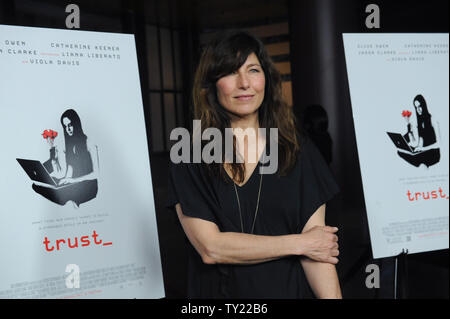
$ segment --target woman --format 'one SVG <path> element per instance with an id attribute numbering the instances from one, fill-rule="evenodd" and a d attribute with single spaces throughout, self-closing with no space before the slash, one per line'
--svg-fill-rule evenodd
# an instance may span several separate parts
<path id="1" fill-rule="evenodd" d="M 420 150 L 431 145 L 436 143 L 436 136 L 435 131 L 433 127 L 431 119 L 431 115 L 428 110 L 426 102 L 423 96 L 419 94 L 414 99 L 413 103 L 415 108 L 417 121 L 417 125 L 419 140 L 416 149 Z"/>
<path id="2" fill-rule="evenodd" d="M 337 228 L 325 226 L 325 203 L 337 193 L 338 189 L 317 149 L 308 141 L 300 142 L 292 111 L 281 99 L 281 78 L 260 41 L 245 32 L 231 32 L 220 36 L 204 50 L 196 74 L 193 90 L 195 117 L 201 120 L 202 131 L 210 127 L 218 128 L 224 137 L 225 128 L 243 129 L 278 128 L 278 169 L 276 174 L 259 174 L 258 164 L 248 160 L 254 155 L 261 160 L 270 152 L 270 143 L 266 143 L 266 137 L 258 134 L 256 140 L 243 141 L 235 135 L 233 147 L 236 157 L 244 158 L 244 163 L 171 163 L 170 171 L 168 207 L 175 207 L 178 217 L 190 243 L 188 265 L 188 298 L 303 298 L 308 296 L 309 291 L 307 280 L 316 296 L 320 298 L 342 298 L 334 264 L 338 262 Z"/>
<path id="3" fill-rule="evenodd" d="M 38 193 L 50 200 L 60 205 L 65 205 L 68 201 L 72 201 L 77 209 L 81 203 L 84 203 L 96 197 L 98 189 L 96 168 L 99 166 L 94 163 L 95 158 L 92 153 L 92 147 L 88 147 L 88 138 L 84 133 L 82 128 L 81 121 L 75 110 L 69 109 L 63 113 L 60 120 L 63 128 L 65 141 L 65 158 L 66 166 L 61 179 L 56 178 L 59 162 L 58 153 L 53 146 L 50 150 L 50 159 L 43 164 L 49 172 L 59 181 L 56 189 L 33 184 L 33 189 Z"/>
<path id="4" fill-rule="evenodd" d="M 427 104 L 424 97 L 419 94 L 414 99 L 413 104 L 416 112 L 417 126 L 417 133 L 418 137 L 416 145 L 412 145 L 412 140 L 408 141 L 410 146 L 412 146 L 414 153 L 412 154 L 398 151 L 398 155 L 409 163 L 417 167 L 423 165 L 427 168 L 439 162 L 440 160 L 440 149 L 437 140 L 435 130 L 432 123 L 431 117 L 432 117 L 428 110 Z"/>
<path id="5" fill-rule="evenodd" d="M 60 184 L 64 184 L 89 180 L 96 179 L 92 156 L 90 151 L 89 151 L 87 142 L 88 138 L 84 133 L 82 128 L 81 121 L 75 110 L 69 109 L 64 112 L 61 117 L 61 123 L 64 131 L 65 143 L 66 169 L 65 177 L 60 182 Z"/>

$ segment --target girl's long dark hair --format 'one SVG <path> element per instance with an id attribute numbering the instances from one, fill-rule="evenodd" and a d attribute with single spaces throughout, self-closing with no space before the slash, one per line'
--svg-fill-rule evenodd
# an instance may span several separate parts
<path id="1" fill-rule="evenodd" d="M 285 175 L 295 164 L 299 149 L 299 136 L 294 115 L 292 109 L 282 98 L 282 82 L 280 74 L 273 63 L 260 40 L 246 32 L 240 31 L 228 31 L 219 35 L 207 45 L 202 54 L 195 76 L 193 90 L 194 118 L 201 120 L 201 134 L 207 128 L 211 127 L 218 128 L 225 137 L 225 128 L 231 128 L 230 118 L 225 109 L 220 104 L 217 97 L 216 82 L 221 78 L 239 69 L 245 62 L 251 53 L 255 53 L 265 74 L 265 92 L 264 99 L 259 109 L 259 127 L 266 128 L 267 134 L 270 128 L 278 128 L 278 159 L 279 175 Z M 242 183 L 245 178 L 245 167 L 243 163 L 232 162 L 230 165 L 234 180 Z M 216 175 L 220 175 L 227 181 L 227 175 L 222 165 L 217 163 L 208 164 L 209 171 Z M 233 153 L 236 154 L 236 141 L 234 136 L 233 141 Z M 224 161 L 224 143 L 222 143 L 222 156 Z"/>
<path id="2" fill-rule="evenodd" d="M 76 155 L 84 154 L 88 152 L 87 147 L 87 137 L 84 133 L 82 127 L 80 118 L 75 110 L 71 109 L 67 109 L 61 116 L 60 120 L 63 127 L 65 142 L 66 153 L 66 157 L 67 163 L 73 165 Z M 64 117 L 70 120 L 73 127 L 73 136 L 68 135 L 63 122 Z"/>
<path id="3" fill-rule="evenodd" d="M 414 99 L 413 103 L 416 113 L 418 129 L 418 133 L 423 139 L 424 146 L 427 146 L 436 143 L 436 136 L 431 120 L 431 115 L 428 110 L 427 104 L 424 97 L 419 94 Z M 418 101 L 422 110 L 422 114 L 419 115 L 416 104 L 414 103 Z"/>

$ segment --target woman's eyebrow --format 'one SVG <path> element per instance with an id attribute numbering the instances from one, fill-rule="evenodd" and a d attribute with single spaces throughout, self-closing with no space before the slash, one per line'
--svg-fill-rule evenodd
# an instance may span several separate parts
<path id="1" fill-rule="evenodd" d="M 259 66 L 260 68 L 260 65 L 255 63 L 251 64 L 250 64 L 246 67 L 249 68 L 255 66 Z"/>

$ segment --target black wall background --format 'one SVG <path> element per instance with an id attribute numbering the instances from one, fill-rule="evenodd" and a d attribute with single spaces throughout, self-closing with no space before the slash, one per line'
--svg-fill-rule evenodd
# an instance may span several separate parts
<path id="1" fill-rule="evenodd" d="M 173 12 L 157 12 L 150 8 L 162 8 L 165 1 L 83 0 L 76 2 L 81 8 L 81 30 L 131 33 L 135 33 L 142 88 L 148 87 L 147 49 L 145 43 L 145 25 L 156 23 L 164 25 L 173 19 L 182 36 L 183 66 L 184 81 L 191 86 L 194 71 L 199 57 L 199 36 L 203 30 L 246 26 L 252 21 L 267 23 L 285 18 L 290 23 L 290 56 L 294 109 L 298 117 L 302 118 L 302 110 L 309 104 L 321 104 L 328 113 L 333 146 L 333 160 L 331 167 L 341 187 L 342 193 L 328 205 L 327 222 L 340 228 L 341 260 L 337 267 L 345 298 L 393 298 L 394 259 L 373 260 L 371 251 L 360 171 L 356 145 L 342 40 L 342 33 L 403 32 L 448 32 L 448 0 L 409 1 L 403 0 L 380 0 L 376 1 L 342 0 L 232 1 L 212 0 L 207 2 L 199 0 L 171 0 Z M 151 167 L 164 276 L 167 298 L 185 297 L 186 271 L 185 236 L 175 216 L 164 208 L 167 189 L 167 169 L 169 158 L 167 153 L 150 153 Z M 405 298 L 449 298 L 448 250 L 411 255 L 407 257 Z M 74 2 L 50 0 L 0 0 L 0 24 L 61 28 L 65 28 L 65 6 Z M 380 289 L 367 289 L 365 285 L 365 266 L 372 263 L 380 264 L 382 277 Z M 380 6 L 381 29 L 366 29 L 365 24 L 365 8 L 370 2 Z M 225 4 L 235 3 L 236 11 L 243 5 L 253 7 L 246 15 L 227 15 L 223 8 Z M 142 94 L 148 133 L 150 116 L 148 94 Z M 210 16 L 201 15 L 206 5 L 211 8 Z M 186 115 L 191 111 L 188 95 L 185 102 Z M 274 6 L 273 14 L 263 10 L 261 3 L 266 7 Z M 186 127 L 190 126 L 191 118 L 186 117 Z M 280 3 L 285 6 L 285 12 L 280 13 Z M 220 15 L 221 19 L 216 19 L 215 14 Z"/>

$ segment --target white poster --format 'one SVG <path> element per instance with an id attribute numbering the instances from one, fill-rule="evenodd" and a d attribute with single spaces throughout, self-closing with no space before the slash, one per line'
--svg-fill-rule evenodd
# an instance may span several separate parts
<path id="1" fill-rule="evenodd" d="M 411 253 L 415 253 L 449 248 L 449 84 L 449 34 L 344 34 L 343 36 L 353 115 L 373 254 L 374 259 L 397 255 L 404 249 Z"/>
<path id="2" fill-rule="evenodd" d="M 9 26 L 0 26 L 0 182 L 0 298 L 164 298 L 164 292 L 151 175 L 134 37 L 133 35 Z"/>

